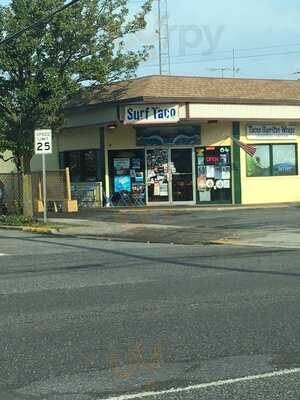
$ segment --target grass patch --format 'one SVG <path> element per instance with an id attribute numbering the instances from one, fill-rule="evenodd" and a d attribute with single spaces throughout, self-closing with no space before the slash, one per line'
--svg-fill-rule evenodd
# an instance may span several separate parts
<path id="1" fill-rule="evenodd" d="M 30 217 L 26 217 L 22 215 L 1 215 L 0 218 L 0 225 L 11 226 L 28 227 L 39 228 L 60 229 L 58 228 L 62 225 L 56 224 L 48 224 L 50 223 L 45 224 L 41 221 L 39 221 L 36 219 Z"/>

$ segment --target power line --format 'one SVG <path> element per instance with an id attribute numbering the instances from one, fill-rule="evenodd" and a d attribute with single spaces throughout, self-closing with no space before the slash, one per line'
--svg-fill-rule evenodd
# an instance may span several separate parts
<path id="1" fill-rule="evenodd" d="M 300 50 L 298 51 L 290 52 L 270 53 L 260 54 L 235 56 L 235 60 L 242 59 L 247 59 L 265 57 L 281 56 L 286 55 L 293 55 L 300 54 Z M 197 60 L 181 61 L 172 62 L 173 65 L 189 64 L 202 63 L 210 62 L 223 61 L 232 61 L 232 56 L 229 57 L 217 58 Z M 145 67 L 153 67 L 157 66 L 157 64 L 146 64 Z"/>
<path id="2" fill-rule="evenodd" d="M 181 54 L 171 54 L 171 59 L 177 58 L 181 58 L 197 56 L 208 56 L 214 54 L 228 53 L 232 54 L 232 49 L 230 50 L 216 50 L 208 52 L 205 51 L 201 53 Z M 300 43 L 296 44 L 297 43 L 293 44 L 287 44 L 268 46 L 259 47 L 247 48 L 236 48 L 234 49 L 235 53 L 248 51 L 270 49 L 276 48 L 295 47 L 299 47 Z M 152 59 L 157 59 L 157 57 L 152 57 Z M 232 60 L 232 55 L 231 58 Z M 228 59 L 230 58 L 225 58 Z"/>
<path id="3" fill-rule="evenodd" d="M 14 40 L 19 37 L 24 33 L 35 28 L 40 25 L 46 22 L 53 17 L 59 13 L 79 2 L 81 0 L 71 0 L 70 2 L 58 8 L 52 12 L 47 15 L 47 16 L 42 18 L 38 20 L 34 23 L 25 27 L 13 34 L 5 38 L 0 41 L 0 45 L 8 43 Z"/>

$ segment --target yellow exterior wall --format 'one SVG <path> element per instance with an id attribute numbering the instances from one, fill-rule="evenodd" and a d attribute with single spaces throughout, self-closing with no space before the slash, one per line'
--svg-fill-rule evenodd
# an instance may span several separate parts
<path id="1" fill-rule="evenodd" d="M 256 204 L 269 203 L 292 202 L 300 202 L 300 175 L 291 176 L 257 177 L 246 177 L 246 153 L 241 149 L 241 176 L 242 198 L 242 204 Z M 300 124 L 292 124 L 298 127 L 297 128 L 298 135 L 296 140 L 277 140 L 267 141 L 261 140 L 251 141 L 247 139 L 246 130 L 247 123 L 241 123 L 241 140 L 246 143 L 261 144 L 276 143 L 274 144 L 294 143 L 298 143 L 298 169 L 299 167 L 299 156 L 300 134 Z"/>
<path id="2" fill-rule="evenodd" d="M 60 152 L 64 151 L 75 150 L 96 149 L 100 148 L 100 143 L 99 128 L 95 127 L 85 127 L 83 128 L 75 128 L 65 129 L 58 134 L 58 147 Z"/>
<path id="3" fill-rule="evenodd" d="M 219 122 L 217 123 L 201 123 L 201 144 L 205 146 L 231 146 L 232 144 L 231 138 L 232 132 L 232 122 Z"/>
<path id="4" fill-rule="evenodd" d="M 115 129 L 106 131 L 105 139 L 105 145 L 106 149 L 129 149 L 136 148 L 136 132 L 134 127 L 129 125 L 125 125 L 119 124 Z"/>

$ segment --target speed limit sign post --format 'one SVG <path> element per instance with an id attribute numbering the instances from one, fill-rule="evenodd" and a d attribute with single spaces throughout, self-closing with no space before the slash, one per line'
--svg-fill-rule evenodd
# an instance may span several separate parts
<path id="1" fill-rule="evenodd" d="M 38 154 L 42 155 L 43 182 L 43 188 L 44 210 L 44 223 L 47 223 L 47 202 L 46 179 L 46 160 L 45 158 L 46 154 L 51 154 L 52 152 L 52 130 L 50 129 L 38 129 L 34 131 L 35 135 L 35 154 L 39 155 Z"/>

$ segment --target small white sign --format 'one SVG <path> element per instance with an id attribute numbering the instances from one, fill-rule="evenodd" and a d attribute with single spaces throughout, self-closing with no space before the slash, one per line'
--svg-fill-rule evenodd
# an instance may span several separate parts
<path id="1" fill-rule="evenodd" d="M 180 120 L 179 115 L 179 105 L 131 105 L 125 107 L 125 111 L 124 124 L 140 124 L 171 123 L 175 123 Z"/>
<path id="2" fill-rule="evenodd" d="M 263 140 L 268 139 L 297 139 L 297 130 L 295 126 L 273 125 L 247 125 L 247 139 L 261 139 Z"/>
<path id="3" fill-rule="evenodd" d="M 40 130 L 35 130 L 35 154 L 51 154 L 52 152 L 52 130 L 50 129 L 38 129 Z"/>

